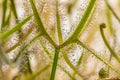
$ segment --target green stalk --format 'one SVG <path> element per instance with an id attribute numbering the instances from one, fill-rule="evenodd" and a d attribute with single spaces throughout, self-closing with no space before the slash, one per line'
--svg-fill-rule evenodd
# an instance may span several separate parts
<path id="1" fill-rule="evenodd" d="M 77 27 L 73 33 L 61 46 L 62 47 L 70 43 L 76 39 L 81 31 L 83 30 L 81 29 L 84 29 L 86 23 L 94 7 L 96 0 L 90 0 L 90 1 L 87 8 L 84 13 L 82 18 L 79 23 Z"/>
<path id="2" fill-rule="evenodd" d="M 53 62 L 51 75 L 50 80 L 54 80 L 56 71 L 58 61 L 59 49 L 57 48 L 56 47 L 55 52 L 54 58 Z"/>
<path id="3" fill-rule="evenodd" d="M 94 52 L 93 50 L 88 47 L 83 43 L 81 41 L 77 40 L 76 43 L 77 43 L 89 51 L 98 59 L 108 66 L 119 75 L 120 75 L 120 71 L 108 62 L 100 56 L 99 57 L 98 53 Z"/>
<path id="4" fill-rule="evenodd" d="M 45 29 L 41 19 L 38 13 L 34 3 L 33 4 L 33 0 L 29 0 L 34 14 L 35 19 L 42 32 L 44 35 L 49 41 L 52 45 L 56 46 L 56 45 L 49 35 L 48 34 Z"/>
<path id="5" fill-rule="evenodd" d="M 0 35 L 0 40 L 4 40 L 5 39 L 12 34 L 18 30 L 20 30 L 22 26 L 26 23 L 31 19 L 32 15 L 30 16 L 29 16 L 19 23 L 14 27 L 12 29 L 5 32 Z"/>
<path id="6" fill-rule="evenodd" d="M 113 14 L 120 24 L 120 19 L 113 9 L 109 4 L 107 0 L 105 0 L 105 2 L 106 4 Z"/>
<path id="7" fill-rule="evenodd" d="M 107 27 L 106 26 L 104 23 L 102 24 L 100 24 L 100 30 L 102 38 L 105 44 L 109 50 L 110 52 L 119 63 L 120 63 L 120 59 L 116 53 L 114 52 L 108 43 L 103 32 L 103 28 Z"/>
<path id="8" fill-rule="evenodd" d="M 61 66 L 63 65 L 58 64 L 58 67 L 63 71 L 73 80 L 75 80 L 75 78 L 66 70 Z M 44 44 L 40 41 L 41 44 L 45 52 L 46 52 L 48 56 L 52 61 L 52 56 L 49 54 L 51 54 L 47 48 L 46 49 L 46 45 L 45 47 Z"/>

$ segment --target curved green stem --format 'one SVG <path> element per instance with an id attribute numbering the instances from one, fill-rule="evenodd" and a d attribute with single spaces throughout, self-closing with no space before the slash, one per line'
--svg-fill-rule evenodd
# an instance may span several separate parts
<path id="1" fill-rule="evenodd" d="M 105 44 L 109 50 L 111 54 L 115 57 L 115 58 L 120 64 L 120 58 L 118 56 L 112 49 L 108 43 L 103 32 L 103 28 L 105 28 L 106 27 L 104 23 L 102 24 L 100 24 L 100 29 L 101 35 Z"/>
<path id="2" fill-rule="evenodd" d="M 56 71 L 58 60 L 59 49 L 57 47 L 55 50 L 54 60 L 52 61 L 54 61 L 52 66 L 52 70 L 50 80 L 54 80 Z"/>

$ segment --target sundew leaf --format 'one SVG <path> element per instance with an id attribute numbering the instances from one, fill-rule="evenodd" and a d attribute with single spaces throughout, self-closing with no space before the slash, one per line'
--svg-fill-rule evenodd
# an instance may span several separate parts
<path id="1" fill-rule="evenodd" d="M 4 0 L 3 3 L 3 8 L 2 6 L 3 12 L 2 23 L 1 27 L 4 27 L 4 24 L 6 17 L 7 5 L 7 0 Z"/>
<path id="2" fill-rule="evenodd" d="M 85 30 L 86 28 L 90 23 L 91 21 L 92 23 L 92 20 L 94 17 L 96 10 L 96 8 L 92 8 L 94 9 L 92 10 L 90 15 L 84 26 L 80 32 L 79 34 L 81 35 Z"/>
<path id="3" fill-rule="evenodd" d="M 78 36 L 79 34 L 85 26 L 86 23 L 92 11 L 92 10 L 94 7 L 96 0 L 90 0 L 90 1 L 82 17 L 82 18 L 79 23 L 77 27 L 70 37 L 61 45 L 61 47 L 66 45 L 70 43 L 75 40 Z"/>
<path id="4" fill-rule="evenodd" d="M 29 16 L 19 23 L 14 27 L 11 29 L 5 32 L 0 35 L 0 40 L 4 40 L 5 39 L 12 34 L 18 30 L 20 30 L 22 26 L 26 23 L 31 19 L 32 15 Z"/>
<path id="5" fill-rule="evenodd" d="M 24 54 L 26 54 L 23 52 L 29 48 L 27 47 L 30 47 L 33 42 L 38 39 L 40 39 L 38 38 L 42 36 L 42 34 L 40 33 L 38 34 L 31 40 L 30 41 L 30 42 L 24 45 L 18 55 L 14 61 L 14 62 L 18 63 L 17 62 L 21 60 Z"/>
<path id="6" fill-rule="evenodd" d="M 31 40 L 30 41 L 30 42 L 24 45 L 20 51 L 17 56 L 14 60 L 14 63 L 18 64 L 25 60 L 25 57 L 29 57 L 27 56 L 23 56 L 28 54 L 29 53 L 25 51 L 32 45 L 32 44 L 35 40 L 40 39 L 38 38 L 42 36 L 42 34 L 40 33 L 38 34 Z M 29 69 L 31 69 L 30 65 L 29 67 L 28 65 Z M 29 64 L 29 59 L 28 62 Z"/>
<path id="7" fill-rule="evenodd" d="M 108 7 L 107 6 L 106 12 L 107 20 L 110 31 L 111 35 L 113 33 L 112 22 L 110 11 Z"/>
<path id="8" fill-rule="evenodd" d="M 112 49 L 107 41 L 103 32 L 103 28 L 107 27 L 106 26 L 103 22 L 101 25 L 100 23 L 100 30 L 102 38 L 105 44 L 109 50 L 110 52 L 116 60 L 120 63 L 120 58 Z"/>
<path id="9" fill-rule="evenodd" d="M 89 18 L 90 12 L 92 12 L 92 9 L 94 5 L 96 0 L 91 0 L 82 18 L 79 24 L 78 25 L 78 26 L 70 38 L 60 46 L 64 46 L 63 47 L 65 46 L 70 43 L 71 43 L 72 40 L 76 39 L 79 34 L 82 30 L 82 27 L 83 29 L 85 25 L 88 18 Z M 63 48 L 62 50 L 63 56 L 67 64 L 72 68 L 75 73 L 76 75 L 76 73 L 85 80 L 87 80 L 86 77 L 81 74 L 77 69 L 77 67 L 76 69 L 72 63 L 71 63 L 66 54 Z"/>
<path id="10" fill-rule="evenodd" d="M 56 8 L 56 12 L 57 24 L 57 28 L 59 41 L 59 43 L 60 45 L 63 41 L 61 29 L 60 21 L 60 17 L 58 11 L 58 0 L 57 2 Z"/>
<path id="11" fill-rule="evenodd" d="M 47 65 L 39 71 L 34 73 L 34 74 L 27 78 L 26 80 L 35 80 L 35 78 L 45 71 L 50 67 L 50 64 Z"/>
<path id="12" fill-rule="evenodd" d="M 39 15 L 36 8 L 34 2 L 33 4 L 33 0 L 29 0 L 34 14 L 35 19 L 42 32 L 45 32 L 46 33 L 45 29 L 40 17 L 39 16 Z"/>
<path id="13" fill-rule="evenodd" d="M 91 49 L 83 43 L 81 41 L 77 40 L 76 43 L 77 43 L 83 47 L 87 50 L 91 52 L 91 54 L 92 54 L 98 59 L 105 64 L 114 71 L 119 75 L 120 75 L 120 71 L 108 62 L 103 58 L 102 57 L 97 54 L 99 53 L 97 53 Z"/>
<path id="14" fill-rule="evenodd" d="M 49 41 L 52 45 L 56 46 L 56 45 L 52 39 L 51 38 L 46 31 L 41 19 L 38 13 L 34 3 L 33 4 L 33 0 L 29 0 L 34 14 L 35 19 L 42 32 L 45 36 L 48 41 L 49 39 Z"/>
<path id="15" fill-rule="evenodd" d="M 87 80 L 87 78 L 81 73 L 79 71 L 71 62 L 68 57 L 64 50 L 62 48 L 62 53 L 64 58 L 66 62 L 74 72 L 78 74 L 83 80 Z"/>
<path id="16" fill-rule="evenodd" d="M 76 67 L 78 68 L 82 62 L 83 57 L 84 53 L 83 51 L 82 53 L 78 60 Z M 76 73 L 75 71 L 73 75 L 75 78 Z"/>
<path id="17" fill-rule="evenodd" d="M 105 0 L 106 4 L 109 9 L 113 14 L 120 24 L 120 19 L 113 9 L 109 4 L 107 0 Z"/>
<path id="18" fill-rule="evenodd" d="M 13 46 L 9 49 L 7 50 L 7 54 L 8 53 L 13 50 L 17 47 L 18 47 L 20 43 L 27 39 L 27 38 L 32 31 L 32 29 L 30 29 L 27 34 L 23 37 Z"/>
<path id="19" fill-rule="evenodd" d="M 49 51 L 44 44 L 43 44 L 41 39 L 40 38 L 40 43 L 44 51 L 46 52 L 50 59 L 52 59 L 51 53 Z"/>
<path id="20" fill-rule="evenodd" d="M 60 69 L 66 73 L 72 80 L 76 80 L 75 77 L 70 74 L 69 71 L 68 71 L 63 67 L 59 64 L 58 63 L 58 67 L 60 67 Z"/>
<path id="21" fill-rule="evenodd" d="M 76 73 L 85 80 L 87 79 L 76 69 L 78 68 L 75 68 L 73 64 L 72 64 L 68 58 L 66 53 L 65 53 L 64 49 L 62 49 L 62 53 L 64 58 L 66 62 L 70 67 L 71 68 L 72 68 L 75 73 Z M 56 6 L 57 10 L 56 12 L 57 22 L 57 26 L 58 32 L 59 44 L 63 43 L 63 39 L 61 30 L 60 25 L 60 18 L 58 12 L 58 0 L 57 2 L 57 8 Z M 71 76 L 71 78 L 72 78 L 72 77 Z"/>

